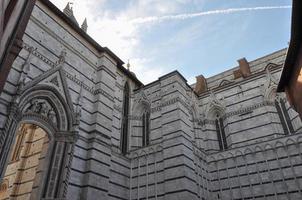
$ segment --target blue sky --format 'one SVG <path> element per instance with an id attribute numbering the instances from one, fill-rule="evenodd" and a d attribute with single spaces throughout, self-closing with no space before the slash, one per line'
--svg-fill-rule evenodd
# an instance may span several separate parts
<path id="1" fill-rule="evenodd" d="M 248 60 L 252 60 L 288 46 L 290 35 L 291 8 L 285 6 L 291 6 L 291 0 L 121 0 L 73 0 L 74 14 L 80 24 L 86 16 L 88 23 L 88 34 L 103 46 L 108 47 L 126 62 L 130 58 L 131 69 L 143 83 L 148 83 L 167 73 L 176 69 L 181 72 L 190 83 L 195 82 L 195 76 L 203 74 L 206 78 L 236 66 L 238 59 L 244 57 Z M 65 6 L 68 0 L 50 0 L 62 10 Z M 191 14 L 203 13 L 209 11 L 216 11 L 216 13 L 202 14 L 195 17 Z M 235 10 L 241 8 L 250 8 L 246 11 Z"/>

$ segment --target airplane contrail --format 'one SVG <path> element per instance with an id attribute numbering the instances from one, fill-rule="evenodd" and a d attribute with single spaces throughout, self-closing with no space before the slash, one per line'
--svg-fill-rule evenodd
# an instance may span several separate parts
<path id="1" fill-rule="evenodd" d="M 221 10 L 215 10 L 202 12 L 192 13 L 178 14 L 174 15 L 158 16 L 143 17 L 137 18 L 130 20 L 130 23 L 137 24 L 141 24 L 153 22 L 160 22 L 170 20 L 183 20 L 191 18 L 199 17 L 203 16 L 221 14 L 228 14 L 246 11 L 268 10 L 283 9 L 289 9 L 292 7 L 289 5 L 287 6 L 275 6 L 255 7 L 237 8 L 233 8 Z"/>

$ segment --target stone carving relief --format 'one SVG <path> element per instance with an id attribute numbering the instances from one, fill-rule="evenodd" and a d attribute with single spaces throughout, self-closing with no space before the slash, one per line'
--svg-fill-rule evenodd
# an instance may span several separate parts
<path id="1" fill-rule="evenodd" d="M 276 91 L 278 83 L 278 82 L 271 73 L 269 69 L 269 67 L 268 67 L 264 70 L 266 70 L 266 76 L 267 78 L 264 84 L 263 84 L 261 89 L 264 96 L 264 101 L 274 101 L 275 99 Z"/>
<path id="2" fill-rule="evenodd" d="M 66 53 L 67 55 L 66 50 L 62 50 L 60 55 L 59 56 L 59 60 L 58 58 L 57 64 L 60 65 L 64 63 L 65 61 L 66 55 Z"/>
<path id="3" fill-rule="evenodd" d="M 39 114 L 49 119 L 52 123 L 56 125 L 57 123 L 57 119 L 56 114 L 53 107 L 45 100 L 43 99 L 34 99 L 29 103 L 28 104 L 25 108 L 25 112 L 23 113 L 32 113 Z"/>
<path id="4" fill-rule="evenodd" d="M 51 79 L 50 82 L 51 83 L 57 87 L 59 87 L 59 84 L 58 79 L 59 78 L 55 77 Z"/>
<path id="5" fill-rule="evenodd" d="M 146 95 L 144 91 L 145 90 L 140 90 L 135 99 L 133 100 L 137 103 L 139 103 L 144 102 L 148 104 L 150 104 L 150 101 Z"/>
<path id="6" fill-rule="evenodd" d="M 212 92 L 214 91 L 210 91 L 210 94 L 208 103 L 207 107 L 206 116 L 208 118 L 215 118 L 217 114 L 221 116 L 224 115 L 226 108 L 226 107 L 223 102 L 224 100 L 224 98 L 218 99 L 216 95 Z"/>
<path id="7" fill-rule="evenodd" d="M 151 108 L 151 102 L 147 96 L 146 95 L 144 91 L 145 90 L 140 90 L 139 92 L 134 99 L 134 105 L 133 110 L 137 116 L 137 114 L 142 114 L 145 109 L 150 110 Z"/>
<path id="8" fill-rule="evenodd" d="M 82 109 L 83 99 L 83 89 L 82 84 L 81 86 L 78 98 L 77 99 L 76 114 L 76 124 L 79 125 L 81 116 Z"/>
<path id="9" fill-rule="evenodd" d="M 27 57 L 24 63 L 21 68 L 22 70 L 19 80 L 18 86 L 22 88 L 27 80 L 28 74 L 30 70 L 30 68 L 32 56 L 34 49 L 33 47 L 29 47 L 28 52 L 28 53 Z"/>

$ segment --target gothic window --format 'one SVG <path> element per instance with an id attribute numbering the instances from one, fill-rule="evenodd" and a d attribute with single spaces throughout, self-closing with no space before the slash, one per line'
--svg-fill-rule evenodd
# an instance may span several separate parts
<path id="1" fill-rule="evenodd" d="M 14 144 L 13 150 L 10 161 L 13 162 L 18 160 L 19 159 L 23 144 L 23 141 L 26 134 L 26 128 L 25 130 L 24 125 L 22 125 L 19 130 L 17 134 L 16 139 L 15 146 Z"/>
<path id="2" fill-rule="evenodd" d="M 149 141 L 150 127 L 150 112 L 147 111 L 143 113 L 142 118 L 142 146 L 147 146 L 149 145 Z"/>
<path id="3" fill-rule="evenodd" d="M 130 94 L 129 87 L 128 83 L 126 83 L 124 88 L 123 105 L 123 111 L 122 115 L 123 115 L 122 119 L 121 136 L 121 151 L 124 155 L 125 154 L 127 153 L 128 141 L 128 135 L 129 121 L 128 117 L 129 111 L 129 102 Z"/>
<path id="4" fill-rule="evenodd" d="M 217 134 L 218 141 L 220 150 L 222 151 L 227 149 L 228 147 L 227 148 L 227 143 L 225 133 L 223 122 L 223 121 L 222 117 L 217 116 L 217 119 L 216 117 L 215 122 Z"/>
<path id="5" fill-rule="evenodd" d="M 289 115 L 285 105 L 285 103 L 283 99 L 279 99 L 281 100 L 275 100 L 275 104 L 277 111 L 278 114 L 281 122 L 281 124 L 283 128 L 285 135 L 287 135 L 293 132 L 294 132 L 293 127 L 291 123 Z"/>

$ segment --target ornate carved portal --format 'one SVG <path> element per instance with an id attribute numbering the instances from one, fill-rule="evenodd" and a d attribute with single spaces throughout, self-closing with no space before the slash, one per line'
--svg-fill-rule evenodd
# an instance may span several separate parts
<path id="1" fill-rule="evenodd" d="M 27 177 L 24 173 L 18 173 L 15 178 L 10 178 L 8 174 L 12 163 L 17 161 L 22 154 L 26 154 L 25 156 L 33 160 L 29 162 L 37 164 L 36 169 L 27 172 L 32 174 L 27 184 L 33 184 L 26 191 L 30 197 L 29 199 L 64 199 L 67 191 L 70 167 L 72 159 L 74 144 L 77 138 L 77 126 L 73 109 L 69 99 L 63 97 L 55 88 L 48 85 L 40 84 L 33 87 L 25 88 L 16 95 L 11 105 L 9 118 L 6 122 L 3 139 L 0 142 L 0 163 L 1 183 L 8 182 L 7 186 L 8 192 L 5 194 L 14 198 L 22 194 L 22 180 Z M 23 144 L 26 138 L 30 140 L 32 136 L 32 143 L 36 147 L 31 146 L 27 146 L 27 152 L 18 145 Z M 35 149 L 39 145 L 33 143 L 35 137 L 39 138 L 42 137 L 44 142 L 40 149 Z M 24 136 L 20 136 L 20 130 L 26 125 L 26 131 L 32 130 L 32 134 Z M 20 165 L 21 169 L 26 168 L 27 162 L 23 160 Z M 12 187 L 10 181 L 19 184 L 18 187 Z M 36 127 L 33 129 L 29 129 L 28 126 Z M 42 136 L 44 132 L 45 136 Z"/>

